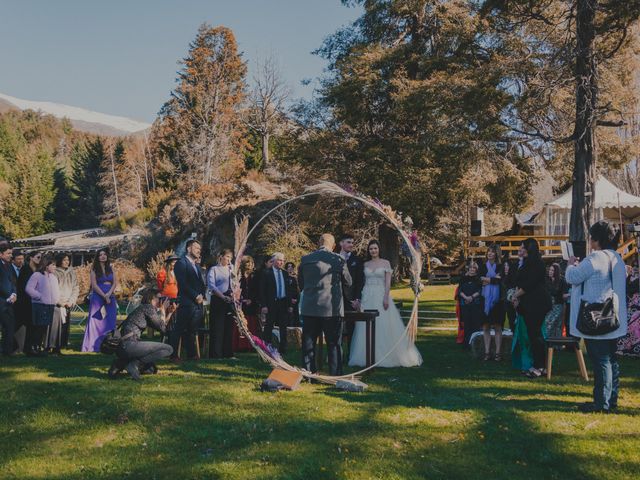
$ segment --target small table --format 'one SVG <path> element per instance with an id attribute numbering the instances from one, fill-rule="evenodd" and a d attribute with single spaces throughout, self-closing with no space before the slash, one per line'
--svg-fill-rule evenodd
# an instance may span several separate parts
<path id="1" fill-rule="evenodd" d="M 375 323 L 376 319 L 379 315 L 379 310 L 366 310 L 362 312 L 345 312 L 344 317 L 345 321 L 360 322 L 366 322 L 365 335 L 365 364 L 367 368 L 376 363 L 375 362 L 375 347 L 376 327 Z"/>
<path id="2" fill-rule="evenodd" d="M 344 313 L 344 321 L 357 322 L 366 322 L 365 335 L 365 355 L 366 367 L 369 367 L 375 363 L 375 321 L 379 314 L 379 310 L 366 310 L 362 312 L 348 311 Z M 317 347 L 316 356 L 316 361 L 319 369 L 322 367 L 324 357 L 323 353 L 324 335 L 320 334 Z"/>

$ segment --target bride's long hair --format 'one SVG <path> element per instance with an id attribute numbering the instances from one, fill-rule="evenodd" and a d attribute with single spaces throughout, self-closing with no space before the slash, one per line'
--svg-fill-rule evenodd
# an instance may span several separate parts
<path id="1" fill-rule="evenodd" d="M 376 239 L 372 239 L 368 242 L 367 249 L 367 261 L 373 260 L 372 259 L 370 252 L 370 247 L 373 245 L 377 245 L 379 252 L 380 252 L 381 249 L 379 241 Z M 380 255 L 379 253 L 379 257 L 379 258 L 383 258 Z"/>

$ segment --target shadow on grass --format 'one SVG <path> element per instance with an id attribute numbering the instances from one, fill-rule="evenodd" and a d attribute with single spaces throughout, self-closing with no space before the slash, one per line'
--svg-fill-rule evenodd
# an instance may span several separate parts
<path id="1" fill-rule="evenodd" d="M 565 374 L 575 367 L 563 361 L 554 383 L 522 379 L 505 364 L 481 364 L 470 360 L 467 353 L 456 348 L 450 336 L 432 335 L 418 343 L 426 363 L 422 368 L 377 370 L 364 379 L 371 387 L 363 394 L 351 394 L 323 386 L 303 385 L 299 391 L 273 395 L 256 393 L 255 386 L 270 370 L 252 354 L 241 354 L 239 362 L 203 362 L 179 367 L 161 365 L 161 375 L 145 378 L 144 382 L 108 381 L 103 374 L 111 359 L 105 356 L 80 354 L 48 359 L 20 359 L 1 372 L 0 433 L 8 442 L 0 451 L 0 465 L 7 466 L 5 477 L 65 479 L 104 478 L 397 478 L 408 479 L 439 478 L 604 478 L 602 461 L 590 449 L 568 448 L 568 436 L 538 421 L 540 416 L 572 422 L 603 422 L 603 417 L 586 417 L 571 413 L 577 397 L 584 396 L 590 387 Z M 585 432 L 585 445 L 637 440 L 632 432 Z M 640 467 L 634 459 L 618 460 L 610 478 L 619 477 Z M 32 471 L 24 472 L 24 462 L 35 465 Z"/>

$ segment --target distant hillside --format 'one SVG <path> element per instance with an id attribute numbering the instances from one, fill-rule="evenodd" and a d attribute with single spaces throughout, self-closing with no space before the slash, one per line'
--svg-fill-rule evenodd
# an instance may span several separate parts
<path id="1" fill-rule="evenodd" d="M 149 128 L 150 124 L 123 117 L 105 114 L 71 106 L 49 102 L 25 100 L 0 93 L 0 114 L 12 109 L 21 110 L 33 110 L 52 115 L 57 118 L 66 118 L 70 120 L 74 128 L 83 132 L 108 136 L 128 136 L 140 133 Z"/>

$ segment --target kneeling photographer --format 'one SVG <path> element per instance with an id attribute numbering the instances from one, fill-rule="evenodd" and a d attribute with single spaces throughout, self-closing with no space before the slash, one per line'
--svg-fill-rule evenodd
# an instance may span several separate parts
<path id="1" fill-rule="evenodd" d="M 159 290 L 155 288 L 147 288 L 142 295 L 142 303 L 127 318 L 120 327 L 122 338 L 116 352 L 117 357 L 112 364 L 108 372 L 109 378 L 115 378 L 119 372 L 125 369 L 135 381 L 141 379 L 140 373 L 157 373 L 155 362 L 172 354 L 173 349 L 170 345 L 158 342 L 146 341 L 140 341 L 142 333 L 147 328 L 152 328 L 164 334 L 176 306 L 167 299 L 163 299 Z"/>

